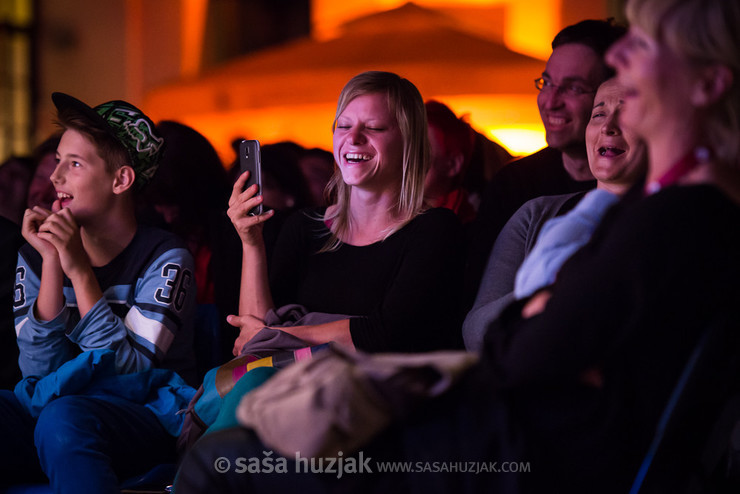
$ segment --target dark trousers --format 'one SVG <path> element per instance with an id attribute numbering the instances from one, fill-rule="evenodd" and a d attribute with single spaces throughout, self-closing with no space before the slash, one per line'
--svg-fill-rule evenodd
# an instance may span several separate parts
<path id="1" fill-rule="evenodd" d="M 161 425 L 154 414 L 144 406 L 117 398 L 84 396 L 63 396 L 49 403 L 37 419 L 32 418 L 20 404 L 13 392 L 0 389 L 0 482 L 0 486 L 45 481 L 44 473 L 57 493 L 119 493 L 119 479 L 142 473 L 160 463 L 174 461 L 174 440 Z"/>

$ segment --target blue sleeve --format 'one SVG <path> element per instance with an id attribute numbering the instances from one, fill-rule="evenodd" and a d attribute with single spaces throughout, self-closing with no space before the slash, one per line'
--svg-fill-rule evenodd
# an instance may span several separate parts
<path id="1" fill-rule="evenodd" d="M 19 352 L 19 366 L 24 377 L 35 376 L 44 376 L 53 371 L 76 354 L 74 347 L 67 338 L 65 332 L 69 317 L 69 308 L 65 306 L 53 320 L 47 321 L 38 321 L 34 315 L 34 309 L 40 286 L 40 277 L 23 253 L 19 253 L 17 262 L 14 295 L 14 309 L 15 327 Z"/>
<path id="2" fill-rule="evenodd" d="M 112 349 L 116 355 L 116 368 L 120 373 L 137 372 L 158 366 L 163 360 L 182 325 L 193 318 L 196 305 L 196 289 L 192 256 L 185 248 L 175 248 L 164 252 L 148 266 L 143 276 L 137 281 L 133 294 L 133 303 L 124 318 L 117 316 L 108 304 L 105 298 L 98 301 L 95 305 L 68 334 L 68 338 L 84 351 L 99 349 Z"/>
<path id="3" fill-rule="evenodd" d="M 564 215 L 548 220 L 542 228 L 536 244 L 524 261 L 516 274 L 514 291 L 516 299 L 526 298 L 538 290 L 554 283 L 557 274 L 564 262 L 589 241 L 593 232 L 610 206 L 617 201 L 618 196 L 604 190 L 596 189 L 587 194 L 574 209 Z"/>

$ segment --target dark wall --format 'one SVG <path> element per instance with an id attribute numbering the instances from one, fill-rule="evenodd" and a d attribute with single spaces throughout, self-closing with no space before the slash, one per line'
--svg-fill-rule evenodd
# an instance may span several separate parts
<path id="1" fill-rule="evenodd" d="M 210 0 L 209 7 L 204 54 L 204 67 L 212 66 L 238 56 L 273 45 L 310 35 L 310 0 Z"/>

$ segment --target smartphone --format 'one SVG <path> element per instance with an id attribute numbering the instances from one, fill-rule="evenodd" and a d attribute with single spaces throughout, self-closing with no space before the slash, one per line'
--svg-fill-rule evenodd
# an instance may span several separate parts
<path id="1" fill-rule="evenodd" d="M 261 194 L 262 183 L 261 162 L 261 155 L 260 144 L 258 140 L 242 140 L 239 147 L 240 159 L 240 164 L 241 174 L 248 170 L 250 174 L 245 186 L 245 189 L 254 184 L 258 184 L 258 195 Z M 249 215 L 257 215 L 262 214 L 264 205 L 260 204 L 249 211 Z"/>

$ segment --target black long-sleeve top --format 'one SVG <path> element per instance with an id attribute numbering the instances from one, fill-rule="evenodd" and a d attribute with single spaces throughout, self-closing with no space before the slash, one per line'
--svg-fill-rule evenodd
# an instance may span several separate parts
<path id="1" fill-rule="evenodd" d="M 329 229 L 322 219 L 324 208 L 296 212 L 283 226 L 274 251 L 269 273 L 271 290 L 276 307 L 295 302 L 304 306 L 310 311 L 359 316 L 350 318 L 350 331 L 353 342 L 358 349 L 371 352 L 385 351 L 406 352 L 461 347 L 461 301 L 463 254 L 459 221 L 451 211 L 436 207 L 423 213 L 383 241 L 364 246 L 341 244 L 338 250 L 318 254 L 329 236 Z"/>

